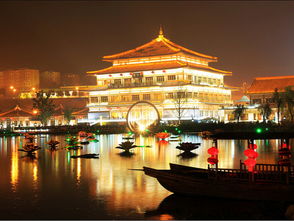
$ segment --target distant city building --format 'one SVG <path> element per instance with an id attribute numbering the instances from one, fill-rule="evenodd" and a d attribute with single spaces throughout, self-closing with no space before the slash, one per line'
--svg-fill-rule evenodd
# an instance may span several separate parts
<path id="1" fill-rule="evenodd" d="M 40 88 L 59 88 L 61 85 L 61 76 L 60 72 L 50 71 L 45 71 L 40 73 Z"/>
<path id="2" fill-rule="evenodd" d="M 61 86 L 79 86 L 81 83 L 80 74 L 68 73 L 66 73 L 61 75 Z"/>
<path id="3" fill-rule="evenodd" d="M 1 82 L 0 84 L 0 88 L 4 88 L 5 90 L 6 95 L 14 95 L 20 93 L 18 92 L 27 91 L 37 90 L 40 88 L 39 79 L 39 70 L 31 69 L 16 69 L 14 70 L 7 70 L 0 72 L 0 78 Z"/>
<path id="4" fill-rule="evenodd" d="M 104 61 L 112 62 L 112 66 L 101 70 L 86 72 L 96 76 L 97 80 L 97 89 L 90 92 L 89 103 L 89 121 L 104 118 L 110 120 L 125 119 L 129 108 L 133 104 L 139 101 L 146 101 L 150 102 L 156 106 L 160 114 L 161 119 L 166 120 L 176 120 L 177 118 L 175 103 L 178 98 L 183 97 L 187 98 L 185 104 L 181 107 L 185 110 L 183 113 L 182 120 L 212 118 L 218 118 L 218 111 L 221 106 L 232 104 L 231 97 L 231 88 L 224 85 L 224 76 L 230 76 L 231 72 L 219 70 L 209 66 L 209 62 L 216 62 L 218 58 L 189 50 L 166 39 L 161 30 L 157 38 L 148 43 L 131 50 L 116 54 L 102 57 Z"/>

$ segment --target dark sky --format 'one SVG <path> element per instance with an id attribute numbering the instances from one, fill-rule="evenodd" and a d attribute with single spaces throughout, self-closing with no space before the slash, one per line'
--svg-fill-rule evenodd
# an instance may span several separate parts
<path id="1" fill-rule="evenodd" d="M 157 37 L 160 24 L 162 24 L 167 38 L 176 43 L 195 51 L 218 57 L 219 61 L 210 66 L 234 72 L 232 77 L 226 77 L 226 82 L 232 85 L 239 86 L 245 81 L 250 84 L 254 77 L 286 75 L 294 75 L 294 2 L 288 1 L 281 2 L 277 1 L 244 2 L 232 1 L 223 2 L 179 1 L 153 1 L 149 2 L 139 1 L 122 2 L 110 1 L 105 2 L 95 1 L 1 1 L 0 5 L 0 69 L 28 67 L 43 70 L 51 70 L 63 72 L 84 73 L 90 70 L 95 70 L 109 66 L 111 64 L 101 60 L 102 56 L 112 54 L 131 49 L 148 42 Z"/>

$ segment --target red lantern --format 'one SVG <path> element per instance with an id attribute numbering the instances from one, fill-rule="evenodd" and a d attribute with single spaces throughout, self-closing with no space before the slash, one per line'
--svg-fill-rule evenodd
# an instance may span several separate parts
<path id="1" fill-rule="evenodd" d="M 164 139 L 170 136 L 170 134 L 165 132 L 160 132 L 154 135 L 158 138 L 163 139 Z"/>
<path id="2" fill-rule="evenodd" d="M 168 144 L 168 141 L 164 140 L 160 140 L 159 143 L 162 144 Z"/>
<path id="3" fill-rule="evenodd" d="M 133 73 L 130 73 L 130 75 L 133 75 Z"/>
<path id="4" fill-rule="evenodd" d="M 112 75 L 109 75 L 109 77 L 112 77 Z"/>
<path id="5" fill-rule="evenodd" d="M 282 146 L 282 148 L 287 148 L 287 144 L 285 143 L 283 143 Z"/>
<path id="6" fill-rule="evenodd" d="M 257 158 L 258 157 L 258 153 L 251 149 L 246 149 L 244 152 L 245 155 L 250 158 Z"/>
<path id="7" fill-rule="evenodd" d="M 244 163 L 247 167 L 251 167 L 255 166 L 256 162 L 257 161 L 251 158 L 248 159 L 247 158 L 244 162 Z"/>
<path id="8" fill-rule="evenodd" d="M 218 163 L 218 159 L 214 157 L 209 157 L 207 160 L 208 163 L 213 165 Z"/>
<path id="9" fill-rule="evenodd" d="M 163 70 L 164 73 L 167 71 Z"/>
<path id="10" fill-rule="evenodd" d="M 249 149 L 257 149 L 257 145 L 255 144 L 249 144 Z"/>
<path id="11" fill-rule="evenodd" d="M 219 151 L 218 150 L 216 147 L 212 147 L 207 150 L 208 154 L 213 155 L 217 155 Z"/>

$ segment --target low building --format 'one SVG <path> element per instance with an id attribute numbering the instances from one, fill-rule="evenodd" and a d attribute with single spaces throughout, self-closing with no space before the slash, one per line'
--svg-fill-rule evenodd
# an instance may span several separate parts
<path id="1" fill-rule="evenodd" d="M 259 109 L 259 106 L 263 104 L 268 103 L 272 109 L 272 113 L 269 118 L 270 121 L 278 122 L 278 117 L 277 110 L 276 106 L 272 99 L 275 89 L 278 89 L 278 92 L 285 92 L 285 87 L 294 87 L 294 76 L 276 76 L 272 77 L 261 77 L 255 78 L 251 85 L 248 89 L 246 94 L 239 100 L 234 103 L 236 104 L 240 104 L 244 105 L 245 109 L 244 113 L 242 116 L 240 121 L 247 122 L 262 121 L 263 119 Z M 220 113 L 222 121 L 227 122 L 233 122 L 237 120 L 234 117 L 233 112 L 237 106 L 233 106 L 229 107 L 223 107 Z M 279 120 L 281 120 L 283 115 L 281 114 Z"/>
<path id="2" fill-rule="evenodd" d="M 4 112 L 0 113 L 0 125 L 1 129 L 7 128 L 22 127 L 32 127 L 38 124 L 38 122 L 36 119 L 36 112 L 28 110 L 26 110 L 17 105 L 16 106 Z"/>
<path id="3" fill-rule="evenodd" d="M 25 127 L 29 127 L 40 126 L 41 122 L 37 120 L 37 111 L 33 109 L 33 103 L 32 99 L 0 99 L 1 104 L 2 103 L 0 111 L 0 128 Z M 87 104 L 88 98 L 84 98 L 57 98 L 53 100 L 53 102 L 56 108 L 54 113 L 48 121 L 47 125 L 49 126 L 68 125 L 66 124 L 74 125 L 78 124 L 78 121 L 87 118 L 88 112 Z M 69 110 L 71 112 L 72 118 L 70 122 L 67 122 L 64 115 L 65 110 Z"/>
<path id="4" fill-rule="evenodd" d="M 250 103 L 253 104 L 272 103 L 272 97 L 274 92 L 277 87 L 279 93 L 280 92 L 284 92 L 286 87 L 290 86 L 294 86 L 294 76 L 276 76 L 274 77 L 263 77 L 255 78 L 247 92 L 248 95 L 250 99 Z"/>

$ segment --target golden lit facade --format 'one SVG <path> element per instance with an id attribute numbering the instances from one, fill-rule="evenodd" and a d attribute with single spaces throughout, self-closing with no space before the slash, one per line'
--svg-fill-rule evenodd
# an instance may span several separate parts
<path id="1" fill-rule="evenodd" d="M 150 42 L 132 50 L 108 56 L 103 57 L 104 61 L 112 62 L 112 66 L 101 70 L 86 72 L 96 76 L 97 80 L 97 89 L 89 93 L 89 120 L 92 121 L 104 119 L 111 121 L 124 121 L 126 117 L 129 107 L 136 102 L 141 101 L 148 101 L 155 105 L 159 111 L 162 120 L 177 120 L 177 110 L 180 102 L 180 108 L 184 110 L 181 114 L 181 120 L 187 120 L 194 119 L 196 120 L 213 117 L 218 119 L 218 111 L 221 106 L 231 104 L 231 89 L 224 85 L 224 76 L 232 74 L 230 72 L 219 70 L 209 66 L 209 62 L 216 62 L 217 58 L 192 51 L 176 44 L 164 37 L 161 30 L 159 36 Z"/>

